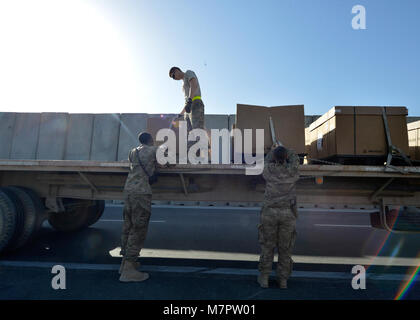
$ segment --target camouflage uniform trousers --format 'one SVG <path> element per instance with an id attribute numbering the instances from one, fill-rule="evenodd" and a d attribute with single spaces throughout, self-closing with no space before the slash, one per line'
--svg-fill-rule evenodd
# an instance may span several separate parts
<path id="1" fill-rule="evenodd" d="M 144 243 L 147 233 L 151 212 L 151 204 L 152 194 L 136 194 L 130 193 L 125 196 L 125 201 L 123 213 L 123 217 L 124 221 L 123 226 L 121 242 L 121 254 L 125 260 L 136 262 L 141 249 L 143 248 Z"/>
<path id="2" fill-rule="evenodd" d="M 190 118 L 192 129 L 198 129 L 196 128 L 204 129 L 204 105 L 201 99 L 197 99 L 192 102 L 191 111 L 190 113 L 185 113 L 184 118 L 186 121 L 188 116 L 189 120 Z"/>
<path id="3" fill-rule="evenodd" d="M 204 129 L 204 105 L 201 99 L 197 99 L 192 102 L 191 111 L 190 113 L 185 113 L 184 118 L 187 122 L 187 118 L 191 121 L 191 126 L 192 127 L 188 126 L 188 131 L 195 129 Z M 194 141 L 187 141 L 187 149 L 189 150 L 196 142 Z"/>
<path id="4" fill-rule="evenodd" d="M 258 270 L 263 274 L 270 274 L 272 270 L 272 265 L 274 257 L 274 251 L 277 247 L 278 254 L 277 273 L 278 278 L 286 280 L 289 278 L 293 267 L 293 261 L 291 256 L 297 234 L 295 229 L 297 216 L 296 206 L 286 206 L 277 208 L 263 207 L 261 213 L 261 222 L 258 227 L 259 235 L 259 242 L 261 246 L 261 252 Z"/>

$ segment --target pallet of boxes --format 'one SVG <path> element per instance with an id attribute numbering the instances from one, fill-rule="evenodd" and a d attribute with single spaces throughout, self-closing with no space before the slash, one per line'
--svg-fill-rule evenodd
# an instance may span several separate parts
<path id="1" fill-rule="evenodd" d="M 403 107 L 381 107 L 359 106 L 335 106 L 310 125 L 307 131 L 307 139 L 310 143 L 309 153 L 310 163 L 315 164 L 325 164 L 325 161 L 333 163 L 353 165 L 382 165 L 386 162 L 390 149 L 390 143 L 406 156 L 409 156 L 409 150 L 406 120 L 407 112 L 407 108 Z M 396 165 L 408 165 L 401 154 L 393 154 L 391 164 Z"/>

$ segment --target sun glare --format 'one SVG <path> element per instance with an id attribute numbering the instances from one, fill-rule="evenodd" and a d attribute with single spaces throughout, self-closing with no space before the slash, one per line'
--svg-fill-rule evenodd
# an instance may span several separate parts
<path id="1" fill-rule="evenodd" d="M 45 0 L 13 1 L 0 1 L 0 111 L 37 112 L 119 112 L 130 110 L 135 113 L 141 99 L 138 82 L 134 69 L 134 60 L 124 40 L 115 26 L 96 9 L 86 1 L 77 0 L 65 1 Z"/>

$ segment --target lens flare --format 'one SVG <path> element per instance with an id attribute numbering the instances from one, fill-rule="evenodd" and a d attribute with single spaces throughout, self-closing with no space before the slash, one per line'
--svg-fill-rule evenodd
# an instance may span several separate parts
<path id="1" fill-rule="evenodd" d="M 384 249 L 391 234 L 392 233 L 388 231 L 387 234 L 382 243 L 379 247 L 378 251 L 376 253 L 369 264 L 365 266 L 366 271 L 373 265 L 376 257 L 379 256 L 383 249 Z M 398 218 L 394 220 L 390 226 L 390 227 L 392 230 L 394 226 L 398 219 Z M 397 208 L 399 214 L 400 211 L 400 207 Z"/>
<path id="2" fill-rule="evenodd" d="M 420 265 L 415 268 L 410 269 L 413 270 L 408 278 L 408 280 L 403 283 L 400 287 L 394 299 L 395 300 L 400 300 L 404 298 L 417 279 L 420 271 Z M 374 262 L 376 257 L 379 256 L 383 249 L 384 249 L 391 234 L 389 231 L 377 252 L 370 263 L 370 264 L 365 266 L 366 270 L 367 270 L 372 266 Z M 403 243 L 403 239 L 398 245 L 392 252 L 391 257 L 395 257 L 398 253 Z M 398 210 L 398 215 L 389 227 L 393 229 L 398 219 L 402 207 L 399 207 L 395 210 Z M 417 258 L 420 258 L 420 254 L 418 254 Z"/>
<path id="3" fill-rule="evenodd" d="M 402 285 L 401 285 L 399 290 L 397 294 L 394 299 L 395 300 L 399 300 L 403 299 L 405 295 L 409 292 L 409 290 L 413 285 L 417 279 L 419 274 L 420 269 L 420 265 L 418 266 L 417 266 L 411 274 L 408 280 Z M 420 254 L 416 257 L 420 258 Z"/>

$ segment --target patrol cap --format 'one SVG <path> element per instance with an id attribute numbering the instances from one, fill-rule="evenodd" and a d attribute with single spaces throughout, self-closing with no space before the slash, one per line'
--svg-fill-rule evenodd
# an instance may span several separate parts
<path id="1" fill-rule="evenodd" d="M 278 161 L 282 162 L 283 163 L 287 158 L 287 150 L 286 148 L 282 146 L 279 146 L 275 148 L 273 154 L 274 154 L 274 158 Z"/>
<path id="2" fill-rule="evenodd" d="M 150 133 L 146 132 L 140 132 L 138 136 L 139 142 L 143 144 L 147 144 L 151 139 L 152 141 L 152 137 Z"/>

